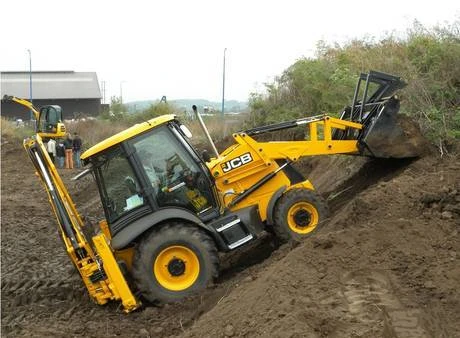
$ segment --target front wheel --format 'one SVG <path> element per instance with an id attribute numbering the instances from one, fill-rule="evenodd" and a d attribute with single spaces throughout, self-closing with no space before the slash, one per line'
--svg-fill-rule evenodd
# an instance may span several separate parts
<path id="1" fill-rule="evenodd" d="M 325 201 L 313 191 L 301 188 L 296 188 L 285 192 L 277 202 L 274 212 L 274 232 L 282 241 L 295 240 L 299 240 L 310 235 L 313 232 L 323 223 L 328 216 L 328 210 Z"/>
<path id="2" fill-rule="evenodd" d="M 151 232 L 139 244 L 134 255 L 132 273 L 134 280 L 139 290 L 146 299 L 150 301 L 171 302 L 178 301 L 205 288 L 218 273 L 218 259 L 217 250 L 212 239 L 201 230 L 191 225 L 186 225 L 178 223 L 171 223 Z"/>

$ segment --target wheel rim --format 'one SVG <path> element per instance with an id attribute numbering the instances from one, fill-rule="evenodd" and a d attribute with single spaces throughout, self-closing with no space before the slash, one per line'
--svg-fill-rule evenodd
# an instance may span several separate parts
<path id="1" fill-rule="evenodd" d="M 153 268 L 155 277 L 160 285 L 165 288 L 174 291 L 182 291 L 192 286 L 198 278 L 200 269 L 199 259 L 193 251 L 184 246 L 171 246 L 161 251 L 155 260 Z"/>
<path id="2" fill-rule="evenodd" d="M 290 229 L 292 231 L 299 234 L 307 234 L 315 229 L 319 221 L 319 214 L 316 208 L 311 204 L 307 202 L 300 202 L 293 205 L 288 211 L 288 215 L 287 222 Z"/>

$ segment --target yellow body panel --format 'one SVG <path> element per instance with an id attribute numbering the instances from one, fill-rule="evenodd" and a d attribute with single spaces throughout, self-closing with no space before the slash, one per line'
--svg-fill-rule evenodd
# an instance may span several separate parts
<path id="1" fill-rule="evenodd" d="M 305 181 L 289 186 L 287 190 L 290 190 L 296 188 L 303 188 L 311 190 L 315 190 L 314 186 L 312 184 L 309 180 L 305 180 Z"/>
<path id="2" fill-rule="evenodd" d="M 129 248 L 114 251 L 114 254 L 118 262 L 120 260 L 124 262 L 129 271 L 131 271 L 132 267 L 132 263 L 134 255 L 134 249 L 133 247 L 129 247 Z"/>
<path id="3" fill-rule="evenodd" d="M 121 271 L 109 245 L 106 238 L 103 234 L 101 234 L 93 237 L 93 242 L 98 253 L 104 263 L 104 269 L 108 278 L 108 285 L 113 294 L 112 299 L 121 299 L 125 312 L 130 312 L 136 309 L 140 306 L 140 302 L 138 302 L 132 293 Z"/>
<path id="4" fill-rule="evenodd" d="M 81 159 L 83 160 L 94 155 L 119 143 L 153 128 L 173 120 L 177 117 L 172 114 L 168 115 L 165 115 L 158 117 L 152 119 L 135 125 L 112 136 L 95 145 L 86 151 L 81 155 Z"/>
<path id="5" fill-rule="evenodd" d="M 64 124 L 59 122 L 56 128 L 52 128 L 54 129 L 50 132 L 40 132 L 39 130 L 38 135 L 39 135 L 43 138 L 60 138 L 66 136 L 66 128 Z"/>

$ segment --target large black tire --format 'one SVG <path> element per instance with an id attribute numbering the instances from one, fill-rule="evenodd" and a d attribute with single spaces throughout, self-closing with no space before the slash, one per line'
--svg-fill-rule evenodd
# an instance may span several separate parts
<path id="1" fill-rule="evenodd" d="M 206 233 L 195 226 L 178 223 L 169 223 L 149 233 L 139 244 L 136 249 L 133 260 L 132 273 L 135 284 L 144 297 L 149 301 L 166 303 L 178 301 L 203 289 L 217 276 L 219 264 L 217 250 L 213 241 Z"/>
<path id="2" fill-rule="evenodd" d="M 277 202 L 274 211 L 274 223 L 273 228 L 276 235 L 282 242 L 286 242 L 290 240 L 298 241 L 310 235 L 315 231 L 324 223 L 328 216 L 329 212 L 325 201 L 313 191 L 302 188 L 295 188 L 284 193 Z"/>

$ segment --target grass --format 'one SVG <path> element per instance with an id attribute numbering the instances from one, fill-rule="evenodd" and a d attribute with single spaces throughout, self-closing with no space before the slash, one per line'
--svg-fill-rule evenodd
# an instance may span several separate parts
<path id="1" fill-rule="evenodd" d="M 0 122 L 0 126 L 2 138 L 5 137 L 11 140 L 14 140 L 22 142 L 22 140 L 33 135 L 34 133 L 33 128 L 26 125 L 20 127 L 16 126 L 16 122 L 5 118 L 1 116 Z"/>
<path id="2" fill-rule="evenodd" d="M 123 121 L 96 120 L 92 120 L 78 121 L 79 120 L 66 123 L 66 130 L 73 135 L 76 131 L 81 138 L 83 142 L 83 149 L 85 150 L 107 138 L 131 126 Z"/>
<path id="3" fill-rule="evenodd" d="M 83 147 L 85 150 L 107 138 L 117 133 L 134 125 L 135 123 L 121 119 L 122 120 L 116 121 L 97 119 L 96 120 L 74 121 L 66 124 L 66 129 L 73 135 L 74 131 L 79 134 L 83 142 Z M 231 135 L 232 133 L 241 129 L 245 115 L 239 115 L 225 118 L 224 124 L 221 117 L 205 116 L 203 119 L 214 142 L 220 142 L 227 136 Z M 188 120 L 183 118 L 179 120 L 188 127 L 192 133 L 192 143 L 202 145 L 208 142 L 202 128 L 197 120 Z"/>

